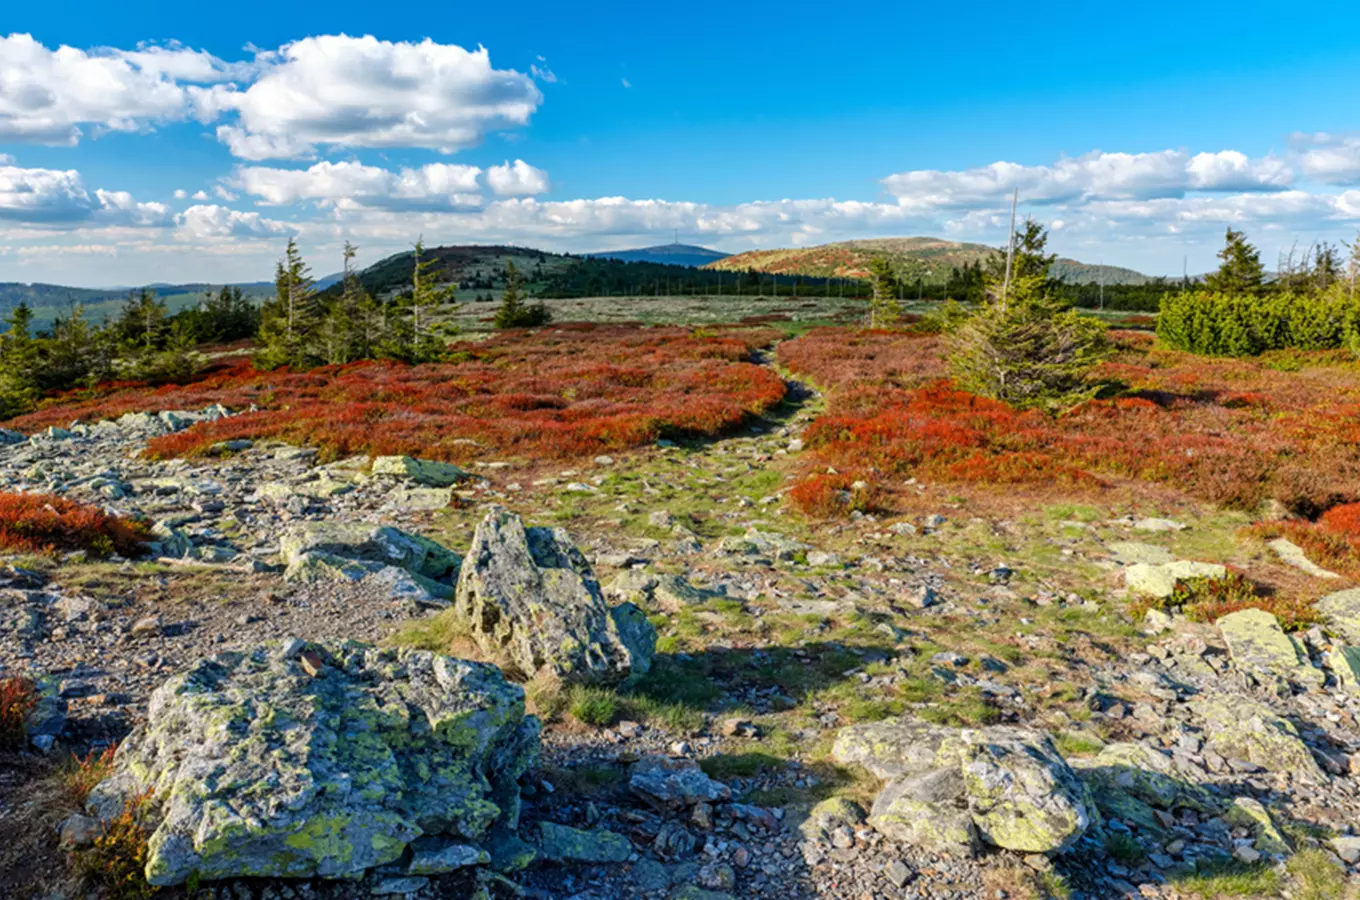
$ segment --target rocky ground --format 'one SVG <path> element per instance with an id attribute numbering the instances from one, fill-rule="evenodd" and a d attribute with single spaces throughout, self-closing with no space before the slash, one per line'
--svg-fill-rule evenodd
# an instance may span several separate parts
<path id="1" fill-rule="evenodd" d="M 212 460 L 156 462 L 137 455 L 149 438 L 225 410 L 136 415 L 8 441 L 0 450 L 0 489 L 54 492 L 155 521 L 155 552 L 145 560 L 15 558 L 0 574 L 0 675 L 43 676 L 66 708 L 35 730 L 33 756 L 13 762 L 0 789 L 10 896 L 71 897 L 51 816 L 35 816 L 25 777 L 65 753 L 99 750 L 146 722 L 151 693 L 169 678 L 225 651 L 254 651 L 286 637 L 432 649 L 502 661 L 450 622 L 455 570 L 416 536 L 463 555 L 492 504 L 517 511 L 528 524 L 564 527 L 611 599 L 643 608 L 658 631 L 651 671 L 622 684 L 550 691 L 531 681 L 528 704 L 545 721 L 539 760 L 523 779 L 519 830 L 540 863 L 479 878 L 489 895 L 577 898 L 720 898 L 1209 897 L 1231 888 L 1246 896 L 1338 897 L 1360 870 L 1360 796 L 1350 760 L 1359 760 L 1360 604 L 1337 581 L 1324 626 L 1287 636 L 1267 613 L 1237 613 L 1213 626 L 1166 615 L 1135 624 L 1127 601 L 1187 575 L 1221 577 L 1220 564 L 1280 566 L 1279 560 L 1236 537 L 1245 518 L 1191 505 L 1032 503 L 975 509 L 944 486 L 917 485 L 920 514 L 819 526 L 787 512 L 780 496 L 818 398 L 804 390 L 777 416 L 729 438 L 550 468 L 497 460 L 461 473 L 399 461 L 344 460 L 323 465 L 308 449 L 242 441 Z M 472 896 L 467 871 L 428 875 L 388 867 L 357 881 L 241 879 L 203 888 L 218 897 Z M 867 733 L 898 721 L 918 722 L 926 731 Z M 37 818 L 46 823 L 45 838 L 12 838 Z M 14 847 L 43 859 L 21 866 Z"/>

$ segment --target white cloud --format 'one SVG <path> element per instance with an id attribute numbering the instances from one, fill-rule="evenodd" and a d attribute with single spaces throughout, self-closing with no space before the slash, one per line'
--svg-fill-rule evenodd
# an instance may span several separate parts
<path id="1" fill-rule="evenodd" d="M 237 157 L 254 160 L 313 156 L 319 147 L 426 148 L 448 153 L 478 144 L 488 131 L 524 126 L 543 99 L 533 77 L 513 70 L 493 69 L 485 47 L 470 51 L 456 45 L 381 41 L 369 36 L 328 35 L 304 38 L 271 51 L 258 51 L 250 61 L 229 62 L 177 43 L 141 46 L 136 49 L 47 47 L 25 33 L 0 37 L 0 139 L 72 146 L 88 133 L 144 130 L 160 123 L 196 119 L 205 123 L 228 118 L 215 132 Z M 542 67 L 535 74 L 547 82 L 556 78 Z"/>
<path id="2" fill-rule="evenodd" d="M 304 170 L 263 167 L 240 167 L 231 182 L 267 205 L 284 205 L 301 201 L 313 201 L 323 206 L 334 206 L 341 209 L 372 208 L 395 210 L 447 210 L 478 206 L 481 202 L 478 179 L 482 169 L 474 166 L 436 163 L 394 171 L 353 162 L 332 163 L 322 161 Z"/>
<path id="3" fill-rule="evenodd" d="M 219 95 L 224 108 L 237 110 L 239 123 L 218 128 L 218 135 L 238 157 L 253 159 L 306 157 L 319 146 L 428 148 L 447 153 L 477 144 L 488 131 L 525 125 L 543 98 L 532 78 L 516 71 L 493 69 L 486 48 L 470 51 L 455 45 L 380 41 L 371 36 L 330 35 L 303 39 L 279 48 L 260 77 L 244 91 Z"/>
<path id="4" fill-rule="evenodd" d="M 174 46 L 128 52 L 110 49 L 82 50 L 65 46 L 49 49 L 25 33 L 0 36 L 0 139 L 74 146 L 88 128 L 99 131 L 138 131 L 160 122 L 176 121 L 202 115 L 216 103 L 209 99 L 223 92 L 222 86 L 202 87 L 198 83 L 217 82 L 227 77 L 231 68 L 208 54 Z"/>
<path id="5" fill-rule="evenodd" d="M 188 195 L 186 190 L 182 189 L 176 189 L 173 193 L 173 198 L 179 200 L 185 199 Z"/>
<path id="6" fill-rule="evenodd" d="M 235 238 L 273 238 L 297 233 L 297 228 L 287 223 L 264 218 L 258 212 L 246 212 L 213 204 L 192 206 L 174 218 L 182 236 L 194 239 Z"/>
<path id="7" fill-rule="evenodd" d="M 632 87 L 632 83 L 626 78 L 621 78 L 621 83 L 624 88 L 627 89 Z"/>
<path id="8" fill-rule="evenodd" d="M 1308 134 L 1299 133 L 1291 136 L 1291 142 L 1298 160 L 1300 170 L 1311 179 L 1325 184 L 1344 185 L 1360 184 L 1360 134 L 1337 135 L 1324 133 Z"/>
<path id="9" fill-rule="evenodd" d="M 92 194 L 85 188 L 80 173 L 74 170 L 32 169 L 0 164 L 0 220 L 50 228 L 69 228 L 88 225 L 143 227 L 165 226 L 170 223 L 170 211 L 163 203 L 138 203 L 130 194 L 99 189 Z"/>
<path id="10" fill-rule="evenodd" d="M 210 198 L 206 191 L 200 189 L 191 196 L 191 199 L 198 201 L 206 201 Z"/>
<path id="11" fill-rule="evenodd" d="M 556 83 L 558 78 L 552 70 L 547 66 L 547 62 L 544 56 L 540 55 L 536 57 L 537 63 L 530 65 L 530 74 L 534 77 L 546 83 Z"/>
<path id="12" fill-rule="evenodd" d="M 545 193 L 548 189 L 548 178 L 547 173 L 526 163 L 522 160 L 516 159 L 513 163 L 507 162 L 499 166 L 493 166 L 487 170 L 487 183 L 496 194 L 504 196 L 524 196 Z"/>
<path id="13" fill-rule="evenodd" d="M 227 190 L 223 185 L 216 185 L 213 191 L 214 195 L 225 202 L 232 202 L 238 199 L 236 195 Z"/>
<path id="14" fill-rule="evenodd" d="M 1184 196 L 1187 192 L 1280 191 L 1292 185 L 1293 173 L 1285 162 L 1272 156 L 1253 161 L 1237 150 L 1191 155 L 1183 151 L 1168 150 L 1152 153 L 1109 153 L 1096 151 L 1049 165 L 1026 166 L 1004 161 L 972 169 L 955 171 L 919 170 L 893 174 L 882 180 L 885 188 L 902 206 L 922 210 L 966 209 L 998 206 L 1017 188 L 1023 201 L 1032 204 L 1061 204 L 1106 199 L 1141 199 Z"/>

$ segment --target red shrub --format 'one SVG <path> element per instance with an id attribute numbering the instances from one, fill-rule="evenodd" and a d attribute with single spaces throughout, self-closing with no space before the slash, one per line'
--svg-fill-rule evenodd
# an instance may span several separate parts
<path id="1" fill-rule="evenodd" d="M 1320 522 L 1323 528 L 1354 543 L 1360 543 L 1360 503 L 1352 503 L 1334 507 L 1322 515 Z"/>
<path id="2" fill-rule="evenodd" d="M 45 553 L 82 550 L 104 557 L 115 552 L 126 555 L 135 555 L 140 552 L 145 533 L 143 525 L 110 515 L 100 508 L 53 495 L 8 493 L 0 492 L 0 548 L 12 551 Z"/>
<path id="3" fill-rule="evenodd" d="M 9 750 L 23 750 L 27 743 L 27 717 L 37 703 L 38 697 L 35 683 L 31 679 L 20 677 L 11 677 L 0 680 L 0 749 Z"/>
<path id="4" fill-rule="evenodd" d="M 771 342 L 780 333 L 760 328 L 702 334 L 679 328 L 566 326 L 534 333 L 501 334 L 483 341 L 452 344 L 450 363 L 411 366 L 388 362 L 366 362 L 296 373 L 283 369 L 263 373 L 244 363 L 181 387 L 155 390 L 122 386 L 58 398 L 40 411 L 15 420 L 11 426 L 31 431 L 58 422 L 115 416 L 132 411 L 201 407 L 217 403 L 238 410 L 255 405 L 258 411 L 203 424 L 150 441 L 148 453 L 162 458 L 205 454 L 222 441 L 238 438 L 272 438 L 319 447 L 327 458 L 356 454 L 412 454 L 458 462 L 490 453 L 535 458 L 569 458 L 625 450 L 666 436 L 713 435 L 781 403 L 786 389 L 782 379 L 767 368 L 747 362 L 755 348 Z"/>
<path id="5" fill-rule="evenodd" d="M 1089 402 L 1059 417 L 1027 413 L 959 391 L 947 381 L 939 340 L 927 336 L 824 328 L 779 345 L 779 360 L 796 376 L 812 380 L 828 393 L 827 412 L 812 424 L 805 435 L 813 466 L 860 472 L 872 482 L 909 474 L 937 480 L 1003 484 L 1052 482 L 1094 488 L 1104 475 L 1163 483 L 1219 505 L 1250 509 L 1270 497 L 1309 515 L 1360 498 L 1360 383 L 1353 364 L 1332 353 L 1293 354 L 1287 367 L 1265 360 L 1218 360 L 1157 349 L 1152 335 L 1112 331 L 1119 353 L 1097 369 L 1094 376 L 1124 387 L 1124 396 Z"/>
<path id="6" fill-rule="evenodd" d="M 818 474 L 802 480 L 789 491 L 789 500 L 804 514 L 820 518 L 835 518 L 847 515 L 852 511 L 869 512 L 875 507 L 875 493 L 871 486 L 848 475 Z"/>

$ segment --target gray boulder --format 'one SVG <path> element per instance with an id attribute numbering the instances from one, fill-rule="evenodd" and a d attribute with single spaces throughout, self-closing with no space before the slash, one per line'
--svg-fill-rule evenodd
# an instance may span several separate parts
<path id="1" fill-rule="evenodd" d="M 970 848 L 979 841 L 1002 848 L 1032 853 L 1062 852 L 1076 842 L 1092 820 L 1093 806 L 1085 787 L 1044 734 L 1017 727 L 997 726 L 975 729 L 952 729 L 903 718 L 845 728 L 838 735 L 831 755 L 839 763 L 860 765 L 887 782 L 870 809 L 869 823 L 888 836 L 935 851 Z"/>
<path id="2" fill-rule="evenodd" d="M 649 671 L 655 650 L 656 632 L 641 610 L 629 602 L 609 608 L 588 563 L 563 529 L 526 528 L 518 515 L 496 505 L 477 528 L 458 581 L 453 609 L 480 647 L 489 654 L 500 657 L 527 678 L 546 673 L 567 682 L 612 684 Z"/>
<path id="3" fill-rule="evenodd" d="M 90 793 L 89 812 L 103 820 L 119 814 L 130 798 L 151 789 L 155 826 L 149 839 L 146 876 L 153 885 L 238 877 L 349 877 L 398 860 L 412 843 L 432 836 L 475 845 L 498 826 L 515 827 L 520 807 L 518 780 L 536 756 L 539 725 L 525 713 L 523 692 L 490 666 L 422 651 L 377 648 L 354 642 L 315 643 L 290 640 L 207 659 L 153 692 L 147 720 L 118 748 L 113 774 Z M 472 858 L 467 850 L 439 852 L 448 844 L 422 841 L 418 849 L 438 857 L 428 865 L 452 867 Z"/>
<path id="4" fill-rule="evenodd" d="M 280 553 L 287 567 L 285 578 L 291 580 L 358 580 L 391 567 L 408 573 L 433 594 L 448 596 L 448 587 L 458 574 L 462 561 L 457 553 L 429 539 L 388 526 L 330 521 L 301 523 L 280 537 Z M 400 582 L 392 572 L 384 576 Z M 431 585 L 444 584 L 442 591 Z"/>
<path id="5" fill-rule="evenodd" d="M 629 776 L 629 790 L 658 809 L 682 810 L 700 803 L 724 802 L 731 799 L 731 790 L 725 785 L 711 778 L 692 759 L 647 756 L 632 765 Z"/>

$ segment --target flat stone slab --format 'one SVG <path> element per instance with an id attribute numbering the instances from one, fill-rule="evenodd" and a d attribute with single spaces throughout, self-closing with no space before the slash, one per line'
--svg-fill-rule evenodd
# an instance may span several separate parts
<path id="1" fill-rule="evenodd" d="M 1176 558 L 1169 550 L 1161 546 L 1139 542 L 1128 541 L 1108 542 L 1105 547 L 1115 558 L 1120 563 L 1126 565 L 1138 564 L 1161 565 L 1175 562 Z"/>
<path id="2" fill-rule="evenodd" d="M 1164 518 L 1150 517 L 1136 520 L 1132 526 L 1134 530 L 1145 532 L 1175 532 L 1185 530 L 1188 526 L 1181 522 Z"/>
<path id="3" fill-rule="evenodd" d="M 1277 538 L 1268 542 L 1267 546 L 1277 554 L 1281 561 L 1290 566 L 1300 570 L 1313 577 L 1331 579 L 1339 579 L 1340 575 L 1325 569 L 1319 566 L 1308 559 L 1303 549 L 1297 545 L 1284 538 Z"/>

